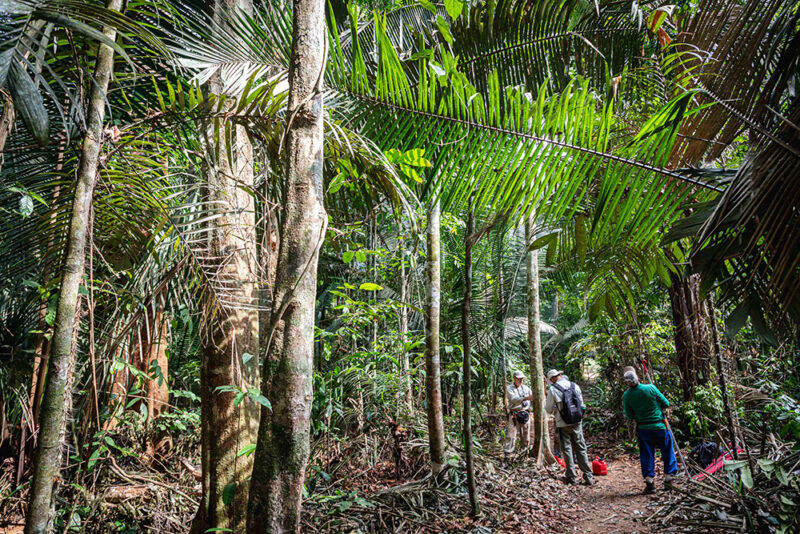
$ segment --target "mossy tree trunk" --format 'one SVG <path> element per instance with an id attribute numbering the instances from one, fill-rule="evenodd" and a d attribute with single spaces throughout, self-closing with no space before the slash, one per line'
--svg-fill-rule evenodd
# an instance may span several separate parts
<path id="1" fill-rule="evenodd" d="M 428 211 L 427 232 L 426 290 L 425 309 L 425 350 L 427 415 L 429 435 L 429 444 L 432 474 L 437 475 L 443 469 L 445 462 L 445 432 L 443 420 L 439 339 L 440 331 L 441 282 L 440 205 L 438 201 L 432 202 Z"/>
<path id="2" fill-rule="evenodd" d="M 319 251 L 327 229 L 327 216 L 323 203 L 323 110 L 322 85 L 325 63 L 325 4 L 323 0 L 294 0 L 293 38 L 289 74 L 288 127 L 286 135 L 287 169 L 284 184 L 284 212 L 276 276 L 274 302 L 270 326 L 262 375 L 262 392 L 271 404 L 271 409 L 262 410 L 250 492 L 247 531 L 251 534 L 267 532 L 299 532 L 302 491 L 310 449 L 309 437 L 312 394 L 315 307 Z"/>
<path id="3" fill-rule="evenodd" d="M 537 464 L 550 464 L 555 462 L 555 458 L 549 445 L 550 441 L 545 405 L 544 371 L 542 357 L 539 279 L 538 250 L 528 250 L 526 254 L 527 292 L 528 343 L 530 378 L 533 397 L 531 405 L 532 426 L 531 455 L 536 460 Z M 527 247 L 534 241 L 535 231 L 535 214 L 531 214 L 525 222 L 525 241 Z"/>
<path id="4" fill-rule="evenodd" d="M 113 71 L 114 50 L 105 44 L 100 44 L 96 61 L 94 76 L 90 94 L 86 131 L 83 141 L 77 175 L 66 251 L 52 339 L 52 349 L 39 417 L 39 439 L 34 457 L 33 474 L 25 530 L 25 534 L 39 534 L 47 531 L 53 494 L 54 481 L 59 472 L 61 428 L 64 422 L 64 409 L 68 385 L 74 363 L 72 348 L 76 333 L 76 313 L 78 309 L 79 289 L 84 272 L 87 237 L 95 179 L 98 171 L 99 157 L 103 140 L 103 126 L 105 115 L 105 97 Z M 123 0 L 109 0 L 106 8 L 120 12 Z M 103 32 L 111 41 L 116 38 L 115 30 L 104 28 Z"/>

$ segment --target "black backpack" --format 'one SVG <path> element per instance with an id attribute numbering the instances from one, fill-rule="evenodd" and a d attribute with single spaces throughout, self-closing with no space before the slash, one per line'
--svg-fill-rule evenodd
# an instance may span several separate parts
<path id="1" fill-rule="evenodd" d="M 584 414 L 578 394 L 575 388 L 575 384 L 571 381 L 569 389 L 565 389 L 556 383 L 552 385 L 562 393 L 562 401 L 559 406 L 559 412 L 564 422 L 570 425 L 578 423 L 582 421 Z"/>

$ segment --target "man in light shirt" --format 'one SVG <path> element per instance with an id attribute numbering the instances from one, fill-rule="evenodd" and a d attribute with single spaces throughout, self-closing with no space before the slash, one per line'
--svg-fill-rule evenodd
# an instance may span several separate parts
<path id="1" fill-rule="evenodd" d="M 590 486 L 595 484 L 595 482 L 587 453 L 587 449 L 582 430 L 582 421 L 570 422 L 564 420 L 564 406 L 568 400 L 573 399 L 576 405 L 580 406 L 581 414 L 584 409 L 582 394 L 579 386 L 568 380 L 560 371 L 554 369 L 547 372 L 547 380 L 551 383 L 546 400 L 545 409 L 546 414 L 555 414 L 556 429 L 566 467 L 564 481 L 571 485 L 578 483 L 573 456 L 573 449 L 583 476 L 583 484 Z"/>
<path id="2" fill-rule="evenodd" d="M 510 456 L 514 451 L 517 437 L 519 437 L 523 450 L 527 450 L 529 445 L 530 425 L 530 402 L 532 399 L 532 392 L 530 388 L 522 383 L 526 377 L 522 371 L 518 370 L 514 372 L 514 379 L 512 384 L 508 385 L 507 390 L 509 413 L 507 417 L 506 436 L 504 451 L 505 460 L 508 461 Z"/>

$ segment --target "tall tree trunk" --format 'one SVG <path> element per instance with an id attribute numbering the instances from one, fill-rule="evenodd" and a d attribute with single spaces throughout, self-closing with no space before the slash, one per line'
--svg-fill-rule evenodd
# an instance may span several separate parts
<path id="1" fill-rule="evenodd" d="M 208 254 L 217 267 L 215 275 L 231 293 L 226 295 L 203 340 L 201 360 L 201 412 L 202 482 L 203 496 L 192 526 L 192 532 L 199 533 L 211 528 L 226 528 L 238 533 L 246 529 L 248 490 L 253 461 L 251 455 L 238 456 L 238 452 L 246 446 L 255 443 L 260 406 L 249 397 L 235 406 L 236 391 L 218 389 L 233 386 L 246 390 L 258 386 L 259 312 L 255 305 L 259 300 L 257 286 L 259 265 L 256 248 L 255 203 L 250 191 L 254 186 L 254 165 L 252 148 L 245 126 L 236 125 L 228 138 L 222 134 L 216 135 L 212 123 L 205 128 L 207 199 L 224 207 L 222 215 L 209 222 L 208 241 Z M 225 27 L 225 15 L 237 11 L 252 15 L 252 0 L 217 0 L 210 5 L 214 19 Z M 222 96 L 226 90 L 222 72 L 209 79 L 206 89 L 212 94 Z"/>
<path id="2" fill-rule="evenodd" d="M 536 459 L 537 464 L 551 464 L 556 461 L 549 445 L 550 441 L 545 406 L 545 399 L 544 374 L 542 356 L 539 283 L 538 250 L 528 250 L 526 254 L 527 292 L 528 342 L 529 362 L 533 399 L 531 405 L 532 425 L 531 456 Z M 525 238 L 526 248 L 533 242 L 535 233 L 535 214 L 531 214 L 525 222 Z"/>
<path id="3" fill-rule="evenodd" d="M 60 429 L 64 420 L 64 409 L 68 383 L 74 366 L 72 347 L 75 338 L 76 314 L 78 309 L 79 289 L 84 272 L 87 234 L 94 184 L 97 173 L 102 140 L 105 111 L 105 97 L 113 70 L 113 48 L 100 43 L 97 57 L 87 116 L 87 129 L 83 140 L 70 221 L 70 226 L 52 340 L 52 354 L 49 360 L 47 377 L 39 419 L 39 440 L 34 457 L 33 476 L 25 530 L 26 534 L 43 533 L 47 530 L 55 477 L 59 474 L 60 455 Z M 108 0 L 107 9 L 121 11 L 122 0 Z M 104 28 L 103 32 L 111 41 L 116 38 L 115 30 Z"/>
<path id="4" fill-rule="evenodd" d="M 403 242 L 399 241 L 398 247 L 400 260 L 400 298 L 402 305 L 399 311 L 399 324 L 401 341 L 403 345 L 402 350 L 402 387 L 406 409 L 410 411 L 412 408 L 412 394 L 410 370 L 410 361 L 409 354 L 406 348 L 408 329 L 408 309 L 407 305 L 409 284 L 406 270 L 405 249 Z"/>
<path id="5" fill-rule="evenodd" d="M 668 289 L 672 308 L 677 367 L 680 374 L 684 400 L 691 400 L 694 396 L 697 386 L 704 384 L 708 381 L 712 348 L 709 326 L 708 325 L 709 317 L 703 301 L 700 297 L 699 282 L 699 274 L 683 278 L 671 273 L 672 283 Z"/>
<path id="6" fill-rule="evenodd" d="M 502 391 L 503 399 L 503 413 L 508 414 L 508 402 L 505 384 L 506 378 L 506 360 L 505 325 L 507 314 L 504 291 L 504 278 L 502 264 L 503 239 L 505 231 L 501 233 L 499 241 L 499 252 L 497 282 L 498 292 L 498 309 L 496 321 L 499 323 L 499 331 L 498 336 L 500 340 L 501 366 L 501 374 L 502 378 L 496 382 Z"/>
<path id="7" fill-rule="evenodd" d="M 443 419 L 440 362 L 440 313 L 441 291 L 440 274 L 441 270 L 440 221 L 441 214 L 439 200 L 433 202 L 428 210 L 427 233 L 426 291 L 425 308 L 425 346 L 427 414 L 431 463 L 431 472 L 437 476 L 445 465 L 445 432 Z"/>
<path id="8" fill-rule="evenodd" d="M 325 5 L 323 0 L 294 0 L 293 36 L 289 78 L 288 122 L 286 135 L 287 167 L 283 226 L 277 267 L 274 306 L 270 323 L 275 329 L 270 335 L 263 367 L 262 392 L 271 402 L 271 409 L 262 410 L 250 492 L 247 529 L 250 534 L 268 532 L 299 532 L 302 489 L 310 448 L 309 440 L 312 393 L 315 306 L 319 250 L 325 237 L 327 218 L 323 203 L 323 112 L 322 83 L 325 64 Z"/>
<path id="9" fill-rule="evenodd" d="M 169 370 L 167 354 L 168 344 L 169 323 L 164 313 L 165 301 L 161 299 L 151 325 L 152 333 L 147 357 L 145 358 L 143 371 L 149 376 L 145 385 L 147 412 L 147 421 L 150 423 L 159 416 L 167 411 L 169 404 L 169 389 L 168 384 Z M 169 435 L 163 432 L 155 432 L 152 427 L 147 435 L 146 452 L 147 460 L 151 462 L 163 455 L 166 447 L 170 440 Z M 166 299 L 166 287 L 162 294 L 162 299 Z"/>
<path id="10" fill-rule="evenodd" d="M 474 242 L 474 218 L 472 208 L 470 208 L 465 236 L 464 293 L 461 318 L 461 328 L 463 351 L 462 381 L 463 387 L 463 428 L 467 473 L 468 491 L 472 516 L 480 514 L 480 505 L 478 500 L 474 468 L 474 456 L 472 440 L 471 403 L 471 382 L 472 374 L 471 367 L 470 318 L 472 299 L 472 253 Z"/>

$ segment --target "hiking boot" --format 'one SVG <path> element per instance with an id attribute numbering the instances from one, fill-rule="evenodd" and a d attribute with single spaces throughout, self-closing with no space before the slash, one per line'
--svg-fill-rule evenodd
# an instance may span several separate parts
<path id="1" fill-rule="evenodd" d="M 566 477 L 567 476 L 562 476 L 560 480 L 566 484 L 567 485 L 577 485 L 577 483 L 575 479 L 571 479 Z"/>
<path id="2" fill-rule="evenodd" d="M 593 479 L 595 478 L 589 479 L 584 478 L 581 482 L 581 485 L 588 486 L 592 486 L 597 484 L 597 480 Z"/>
<path id="3" fill-rule="evenodd" d="M 656 488 L 654 482 L 648 481 L 647 480 L 645 487 L 643 491 L 643 494 L 647 495 L 656 493 Z"/>
<path id="4" fill-rule="evenodd" d="M 671 474 L 667 474 L 664 478 L 664 483 L 666 484 L 670 484 L 675 480 L 676 476 L 677 475 Z"/>

